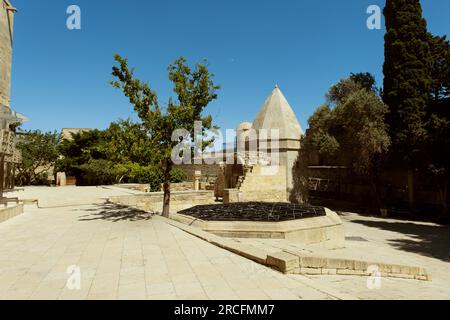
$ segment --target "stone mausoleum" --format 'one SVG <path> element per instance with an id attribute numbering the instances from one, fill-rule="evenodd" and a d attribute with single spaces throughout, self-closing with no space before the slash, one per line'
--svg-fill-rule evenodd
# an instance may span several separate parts
<path id="1" fill-rule="evenodd" d="M 246 122 L 241 124 L 237 131 L 237 150 L 235 163 L 223 165 L 218 175 L 216 190 L 216 196 L 223 197 L 225 203 L 249 201 L 258 201 L 281 202 L 288 201 L 293 187 L 293 166 L 298 157 L 300 148 L 300 142 L 303 131 L 294 112 L 278 86 L 276 86 L 257 115 L 253 123 Z M 277 130 L 278 137 L 272 135 L 272 130 Z M 273 164 L 274 158 L 279 159 Z"/>

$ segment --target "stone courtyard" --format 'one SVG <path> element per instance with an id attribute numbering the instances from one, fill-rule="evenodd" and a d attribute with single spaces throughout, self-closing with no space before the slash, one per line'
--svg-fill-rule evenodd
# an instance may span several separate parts
<path id="1" fill-rule="evenodd" d="M 448 299 L 450 295 L 450 281 L 446 275 L 450 270 L 450 259 L 447 248 L 450 238 L 449 229 L 434 224 L 381 219 L 348 214 L 342 215 L 347 238 L 347 246 L 341 253 L 379 260 L 401 261 L 426 267 L 432 276 L 432 281 L 423 281 L 387 278 L 381 278 L 381 288 L 372 290 L 367 288 L 367 276 L 343 276 L 285 275 L 204 241 L 171 225 L 168 220 L 137 209 L 106 203 L 108 197 L 140 193 L 135 191 L 114 187 L 70 187 L 62 188 L 28 187 L 11 195 L 24 199 L 37 199 L 40 206 L 26 205 L 23 214 L 0 224 L 0 299 L 363 299 Z M 80 267 L 81 285 L 79 289 L 69 290 L 70 266 Z M 248 239 L 255 246 L 262 245 L 275 248 L 296 245 L 284 241 Z"/>

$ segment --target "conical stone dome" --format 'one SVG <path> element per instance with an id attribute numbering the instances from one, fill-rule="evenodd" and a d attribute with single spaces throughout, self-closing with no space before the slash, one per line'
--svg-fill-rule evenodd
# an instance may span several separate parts
<path id="1" fill-rule="evenodd" d="M 253 129 L 257 130 L 264 129 L 269 130 L 268 134 L 270 135 L 270 129 L 279 129 L 280 140 L 299 140 L 304 133 L 293 110 L 277 85 L 269 97 L 265 102 L 262 108 L 257 115 L 256 119 L 253 123 Z"/>

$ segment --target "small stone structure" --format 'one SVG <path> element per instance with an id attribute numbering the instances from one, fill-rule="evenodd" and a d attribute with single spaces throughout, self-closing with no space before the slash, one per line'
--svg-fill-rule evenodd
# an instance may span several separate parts
<path id="1" fill-rule="evenodd" d="M 223 194 L 224 203 L 247 201 L 268 201 L 273 202 L 288 201 L 290 192 L 293 186 L 293 167 L 300 151 L 300 142 L 303 131 L 294 112 L 277 85 L 257 115 L 253 123 L 244 122 L 237 128 L 237 151 L 235 155 L 235 163 L 226 165 L 223 170 L 224 179 L 223 192 L 219 189 L 215 194 Z M 272 155 L 278 156 L 278 164 L 271 165 Z M 278 130 L 278 143 L 275 142 L 276 138 L 271 135 L 272 130 Z M 256 153 L 252 147 L 251 143 L 256 143 Z M 264 131 L 268 135 L 263 135 Z"/>

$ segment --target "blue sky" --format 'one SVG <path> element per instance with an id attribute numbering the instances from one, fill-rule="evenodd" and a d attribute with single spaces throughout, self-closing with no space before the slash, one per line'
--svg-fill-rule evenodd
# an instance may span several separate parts
<path id="1" fill-rule="evenodd" d="M 384 22 L 381 30 L 370 30 L 366 28 L 367 8 L 372 3 L 384 7 L 385 0 L 291 0 L 239 0 L 191 0 L 154 1 L 134 0 L 70 0 L 12 0 L 18 11 L 16 15 L 11 104 L 13 108 L 29 117 L 31 121 L 24 125 L 24 129 L 57 130 L 66 127 L 106 128 L 110 122 L 122 118 L 135 117 L 132 108 L 122 93 L 109 85 L 114 52 L 128 58 L 131 65 L 136 66 L 136 75 L 149 83 L 163 102 L 168 100 L 172 89 L 167 77 L 166 67 L 179 56 L 185 56 L 192 64 L 207 58 L 216 81 L 222 88 L 219 92 L 219 99 L 210 105 L 207 110 L 222 129 L 235 127 L 243 121 L 252 121 L 274 86 L 278 84 L 296 113 L 303 128 L 316 107 L 323 103 L 325 93 L 332 84 L 354 72 L 372 72 L 381 87 L 382 79 Z M 450 30 L 450 0 L 427 0 L 422 3 L 430 32 L 442 35 Z M 66 27 L 66 9 L 71 4 L 79 5 L 82 11 L 82 29 L 70 31 Z"/>

